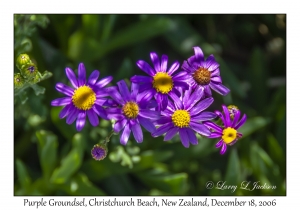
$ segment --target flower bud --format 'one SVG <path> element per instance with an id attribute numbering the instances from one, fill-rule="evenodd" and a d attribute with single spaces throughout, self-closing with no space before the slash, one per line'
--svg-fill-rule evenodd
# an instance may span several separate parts
<path id="1" fill-rule="evenodd" d="M 21 70 L 21 72 L 23 75 L 24 76 L 29 79 L 35 78 L 38 72 L 38 70 L 37 66 L 33 63 L 29 63 L 25 65 L 24 65 Z"/>
<path id="2" fill-rule="evenodd" d="M 23 66 L 29 63 L 31 63 L 30 57 L 26 54 L 20 54 L 17 59 L 17 64 L 16 62 L 17 67 L 21 70 Z"/>
<path id="3" fill-rule="evenodd" d="M 15 75 L 14 73 L 14 87 L 17 88 L 21 88 L 24 84 L 24 79 L 20 73 L 16 73 Z"/>
<path id="4" fill-rule="evenodd" d="M 94 159 L 98 161 L 102 160 L 106 157 L 107 153 L 107 147 L 105 145 L 101 144 L 99 144 L 101 145 L 98 144 L 94 145 L 94 146 L 91 151 L 91 154 Z"/>
<path id="5" fill-rule="evenodd" d="M 227 107 L 230 115 L 230 118 L 233 119 L 237 111 L 239 110 L 237 106 L 234 105 L 230 105 Z"/>

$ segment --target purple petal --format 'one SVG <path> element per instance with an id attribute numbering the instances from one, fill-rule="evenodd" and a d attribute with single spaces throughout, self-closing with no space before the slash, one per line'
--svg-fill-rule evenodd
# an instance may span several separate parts
<path id="1" fill-rule="evenodd" d="M 106 103 L 107 99 L 105 98 L 99 98 L 101 99 L 96 99 L 95 104 L 102 106 Z"/>
<path id="2" fill-rule="evenodd" d="M 173 99 L 174 105 L 175 105 L 177 109 L 183 109 L 183 103 L 182 102 L 174 92 L 170 92 L 169 94 L 172 99 Z"/>
<path id="3" fill-rule="evenodd" d="M 120 80 L 122 81 L 117 82 L 118 87 L 121 95 L 124 100 L 125 98 L 126 103 L 127 102 L 131 100 L 131 96 L 127 85 L 126 86 L 126 82 L 124 80 Z"/>
<path id="4" fill-rule="evenodd" d="M 106 92 L 117 102 L 122 105 L 126 104 L 125 103 L 118 90 L 117 87 L 113 86 L 111 87 L 106 88 Z"/>
<path id="5" fill-rule="evenodd" d="M 209 85 L 205 85 L 204 87 L 205 91 L 205 95 L 208 97 L 211 97 L 212 95 L 211 89 L 210 89 Z"/>
<path id="6" fill-rule="evenodd" d="M 223 141 L 223 139 L 218 140 L 220 141 L 214 146 L 217 148 L 221 147 L 224 143 L 225 144 Z"/>
<path id="7" fill-rule="evenodd" d="M 76 119 L 78 115 L 79 111 L 76 107 L 72 106 L 69 111 L 69 113 L 66 119 L 66 123 L 68 124 L 72 124 Z"/>
<path id="8" fill-rule="evenodd" d="M 152 83 L 143 83 L 145 84 L 140 84 L 139 87 L 139 91 L 140 93 L 146 91 L 154 90 Z"/>
<path id="9" fill-rule="evenodd" d="M 178 127 L 173 127 L 175 128 L 172 128 L 168 131 L 167 132 L 164 138 L 164 141 L 166 141 L 170 140 L 178 133 L 179 129 Z"/>
<path id="10" fill-rule="evenodd" d="M 219 68 L 219 64 L 215 61 L 215 59 L 213 55 L 210 55 L 206 60 L 205 64 L 206 63 L 204 67 L 210 71 L 214 71 L 215 69 Z"/>
<path id="11" fill-rule="evenodd" d="M 168 71 L 168 75 L 172 75 L 179 67 L 180 65 L 178 61 L 177 61 L 173 63 L 171 67 L 170 67 Z"/>
<path id="12" fill-rule="evenodd" d="M 213 132 L 210 134 L 211 135 L 206 137 L 210 138 L 218 138 L 222 136 L 222 133 L 217 132 Z"/>
<path id="13" fill-rule="evenodd" d="M 59 115 L 60 119 L 62 119 L 67 116 L 70 112 L 71 109 L 72 111 L 71 107 L 74 105 L 71 104 L 66 105 L 62 110 L 61 110 Z"/>
<path id="14" fill-rule="evenodd" d="M 220 83 L 218 84 L 216 84 L 212 82 L 210 82 L 209 85 L 213 90 L 222 95 L 227 95 L 230 91 L 229 89 Z"/>
<path id="15" fill-rule="evenodd" d="M 169 116 L 166 117 L 166 116 L 162 117 L 159 117 L 161 118 L 157 120 L 156 123 L 160 125 L 166 124 L 167 123 L 172 122 L 171 117 Z"/>
<path id="16" fill-rule="evenodd" d="M 143 109 L 140 110 L 138 115 L 145 118 L 149 119 L 153 119 L 153 120 L 161 118 L 160 117 L 160 112 L 156 111 L 149 110 Z"/>
<path id="17" fill-rule="evenodd" d="M 134 137 L 137 142 L 138 143 L 142 143 L 143 139 L 143 134 L 140 124 L 136 122 L 136 123 L 131 125 L 131 127 L 133 134 Z"/>
<path id="18" fill-rule="evenodd" d="M 187 74 L 188 73 L 184 71 L 180 71 L 180 72 L 173 76 L 172 75 L 173 81 L 177 80 L 180 81 L 184 81 L 188 80 L 192 78 L 191 76 Z"/>
<path id="19" fill-rule="evenodd" d="M 227 127 L 232 127 L 231 121 L 230 118 L 230 114 L 227 107 L 224 105 L 222 105 L 224 116 L 225 121 L 224 122 L 224 126 Z"/>
<path id="20" fill-rule="evenodd" d="M 161 70 L 162 72 L 166 72 L 167 69 L 168 57 L 167 55 L 162 55 L 161 62 Z"/>
<path id="21" fill-rule="evenodd" d="M 188 90 L 189 88 L 189 84 L 185 82 L 178 81 L 174 81 L 174 86 L 177 87 L 182 87 L 184 91 L 185 90 Z"/>
<path id="22" fill-rule="evenodd" d="M 150 102 L 150 100 L 154 97 L 152 96 L 156 93 L 155 92 L 154 90 L 149 90 L 151 91 L 144 91 L 144 92 L 137 95 L 136 100 L 140 107 L 143 108 L 148 106 Z"/>
<path id="23" fill-rule="evenodd" d="M 186 100 L 185 102 L 184 100 L 184 108 L 188 110 L 189 110 L 194 107 L 194 106 L 201 98 L 203 96 L 204 88 L 200 86 L 197 86 L 197 87 L 194 91 Z"/>
<path id="24" fill-rule="evenodd" d="M 136 76 L 132 76 L 130 80 L 131 82 L 136 83 L 152 83 L 153 79 L 154 78 L 146 76 L 134 75 Z"/>
<path id="25" fill-rule="evenodd" d="M 55 87 L 57 91 L 58 91 L 68 96 L 73 96 L 74 92 L 74 89 L 62 83 L 57 83 Z"/>
<path id="26" fill-rule="evenodd" d="M 190 112 L 191 116 L 195 115 L 209 107 L 213 102 L 215 100 L 211 97 L 207 98 L 206 98 L 198 103 L 198 104 L 195 105 L 193 109 L 190 110 Z"/>
<path id="27" fill-rule="evenodd" d="M 189 146 L 189 137 L 187 133 L 186 129 L 182 128 L 183 129 L 179 129 L 179 133 L 181 141 L 184 147 L 188 148 Z"/>
<path id="28" fill-rule="evenodd" d="M 67 67 L 65 70 L 66 72 L 66 74 L 69 80 L 73 86 L 73 87 L 78 88 L 78 82 L 76 78 L 75 74 L 72 69 L 71 69 Z"/>
<path id="29" fill-rule="evenodd" d="M 204 136 L 210 136 L 211 132 L 210 131 L 207 127 L 202 124 L 193 122 L 190 122 L 190 127 L 198 133 Z"/>
<path id="30" fill-rule="evenodd" d="M 197 47 L 194 47 L 195 58 L 199 61 L 200 61 L 204 60 L 204 56 L 203 52 L 200 47 L 196 46 Z"/>
<path id="31" fill-rule="evenodd" d="M 153 137 L 157 137 L 164 134 L 165 133 L 169 130 L 174 127 L 173 123 L 169 123 L 165 124 L 161 126 L 154 132 L 152 134 Z"/>
<path id="32" fill-rule="evenodd" d="M 124 127 L 128 121 L 128 120 L 124 118 L 124 119 L 119 120 L 115 123 L 114 128 L 113 128 L 115 133 L 119 133 Z"/>
<path id="33" fill-rule="evenodd" d="M 220 153 L 222 155 L 226 152 L 227 148 L 227 147 L 226 143 L 223 143 Z"/>
<path id="34" fill-rule="evenodd" d="M 99 123 L 99 119 L 97 115 L 94 111 L 93 109 L 89 109 L 91 110 L 87 110 L 87 114 L 90 122 L 92 126 L 97 126 Z"/>
<path id="35" fill-rule="evenodd" d="M 85 85 L 86 83 L 86 72 L 85 67 L 83 63 L 80 63 L 78 67 L 78 85 L 81 86 Z"/>
<path id="36" fill-rule="evenodd" d="M 53 106 L 62 106 L 67 105 L 71 103 L 72 103 L 72 98 L 70 97 L 65 97 L 63 98 L 59 98 L 52 101 L 51 104 Z"/>
<path id="37" fill-rule="evenodd" d="M 108 88 L 102 88 L 100 89 L 96 87 L 98 86 L 94 86 L 93 89 L 93 90 L 96 89 L 95 94 L 96 92 L 96 97 L 99 98 L 105 97 L 110 95 L 109 94 L 107 91 Z"/>
<path id="38" fill-rule="evenodd" d="M 192 121 L 206 121 L 211 120 L 217 117 L 217 115 L 215 113 L 211 112 L 203 112 L 199 114 L 200 115 L 194 116 L 192 117 Z"/>
<path id="39" fill-rule="evenodd" d="M 96 85 L 98 88 L 102 88 L 112 81 L 113 79 L 113 77 L 112 76 L 108 76 L 106 77 L 105 77 L 98 82 L 97 81 Z"/>
<path id="40" fill-rule="evenodd" d="M 181 68 L 185 71 L 189 73 L 191 73 L 195 71 L 195 69 L 189 65 L 190 64 L 186 61 L 184 61 Z"/>
<path id="41" fill-rule="evenodd" d="M 78 116 L 77 115 L 76 127 L 77 131 L 81 131 L 83 128 L 85 124 L 86 118 L 86 111 L 82 110 L 80 110 Z"/>
<path id="42" fill-rule="evenodd" d="M 159 58 L 157 54 L 153 52 L 151 52 L 150 55 L 150 57 L 154 66 L 154 68 L 156 72 L 160 72 L 162 71 L 161 69 L 160 62 Z"/>
<path id="43" fill-rule="evenodd" d="M 211 81 L 213 81 L 215 83 L 222 83 L 221 77 L 219 76 L 214 76 L 216 77 L 211 77 Z"/>
<path id="44" fill-rule="evenodd" d="M 220 133 L 224 132 L 223 131 L 223 129 L 218 125 L 212 122 L 208 121 L 207 122 L 203 122 L 203 124 L 209 128 L 211 128 Z"/>
<path id="45" fill-rule="evenodd" d="M 129 126 L 131 125 L 127 124 L 124 129 L 120 138 L 120 142 L 122 145 L 126 145 L 128 141 L 130 134 L 131 131 Z"/>
<path id="46" fill-rule="evenodd" d="M 240 117 L 241 112 L 240 112 L 238 109 L 234 115 L 234 118 L 232 124 L 233 127 L 235 127 L 237 122 L 238 122 L 238 121 Z"/>
<path id="47" fill-rule="evenodd" d="M 139 91 L 139 85 L 135 83 L 131 83 L 131 91 L 130 96 L 131 100 L 136 101 L 137 95 Z"/>
<path id="48" fill-rule="evenodd" d="M 211 72 L 211 78 L 216 76 L 220 76 L 220 71 L 218 67 L 216 70 L 215 68 L 215 70 Z"/>
<path id="49" fill-rule="evenodd" d="M 187 60 L 190 65 L 193 69 L 191 72 L 193 72 L 199 68 L 200 64 L 203 60 L 203 59 L 201 60 L 197 59 L 197 58 L 194 54 L 194 56 L 189 57 Z"/>
<path id="50" fill-rule="evenodd" d="M 198 141 L 194 132 L 190 128 L 186 128 L 186 130 L 189 140 L 191 144 L 196 145 L 198 144 Z"/>
<path id="51" fill-rule="evenodd" d="M 97 81 L 98 77 L 100 76 L 100 72 L 98 70 L 94 70 L 89 77 L 88 81 L 88 85 L 94 85 Z"/>
<path id="52" fill-rule="evenodd" d="M 162 94 L 162 101 L 161 106 L 161 110 L 165 110 L 168 104 L 168 95 L 164 94 Z"/>
<path id="53" fill-rule="evenodd" d="M 245 113 L 239 123 L 235 126 L 234 127 L 236 130 L 240 128 L 245 122 L 247 118 L 247 117 Z"/>
<path id="54" fill-rule="evenodd" d="M 151 76 L 154 76 L 156 72 L 155 72 L 151 66 L 146 62 L 142 60 L 138 60 L 140 61 L 136 61 L 138 62 L 136 63 L 138 67 L 146 73 Z"/>
<path id="55" fill-rule="evenodd" d="M 96 104 L 93 106 L 93 110 L 97 115 L 106 120 L 108 120 L 107 114 L 104 108 Z"/>
<path id="56" fill-rule="evenodd" d="M 153 123 L 149 120 L 145 118 L 138 116 L 139 123 L 148 131 L 151 133 L 153 133 L 156 129 Z"/>

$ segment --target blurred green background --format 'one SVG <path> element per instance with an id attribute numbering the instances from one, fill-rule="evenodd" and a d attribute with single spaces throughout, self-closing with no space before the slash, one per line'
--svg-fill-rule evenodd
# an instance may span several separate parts
<path id="1" fill-rule="evenodd" d="M 14 111 L 14 195 L 195 195 L 286 195 L 286 18 L 285 14 L 249 15 L 208 15 L 181 14 L 173 15 L 126 15 L 122 14 L 104 15 L 26 15 L 15 14 L 14 19 L 14 45 L 15 59 L 21 53 L 27 53 L 37 65 L 41 73 L 46 70 L 53 73 L 52 77 L 39 83 L 40 88 L 45 88 L 45 92 L 27 88 L 23 97 L 15 96 Z M 88 121 L 82 132 L 77 133 L 74 124 L 68 125 L 57 117 L 61 107 L 51 107 L 50 101 L 63 96 L 55 90 L 55 84 L 59 82 L 68 83 L 64 68 L 68 66 L 77 71 L 78 63 L 84 62 L 88 76 L 95 68 L 101 71 L 101 77 L 112 75 L 114 79 L 111 84 L 115 85 L 121 79 L 128 79 L 135 74 L 144 75 L 134 63 L 141 59 L 151 63 L 149 53 L 153 51 L 160 55 L 165 54 L 169 56 L 169 65 L 176 60 L 181 63 L 194 53 L 192 46 L 200 46 L 206 57 L 213 53 L 219 63 L 223 82 L 231 91 L 229 95 L 223 97 L 213 92 L 215 100 L 209 111 L 220 110 L 222 104 L 236 104 L 248 117 L 246 124 L 240 129 L 244 136 L 238 143 L 228 149 L 222 157 L 214 146 L 218 139 L 208 139 L 199 137 L 199 144 L 186 149 L 182 145 L 178 137 L 168 142 L 163 142 L 163 137 L 154 138 L 148 133 L 144 131 L 144 142 L 138 145 L 131 136 L 127 146 L 120 145 L 118 135 L 114 135 L 109 144 L 109 152 L 107 157 L 99 162 L 92 158 L 90 152 L 93 146 L 106 137 L 111 131 L 111 123 L 103 120 L 98 127 L 92 127 Z M 275 189 L 233 190 L 206 189 L 207 181 L 226 181 L 226 185 L 239 185 L 244 181 L 252 182 L 249 187 L 255 182 L 277 187 Z"/>

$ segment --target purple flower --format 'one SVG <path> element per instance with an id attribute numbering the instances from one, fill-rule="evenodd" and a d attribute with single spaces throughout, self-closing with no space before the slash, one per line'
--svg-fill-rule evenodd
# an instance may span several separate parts
<path id="1" fill-rule="evenodd" d="M 155 68 L 153 68 L 146 62 L 142 60 L 137 61 L 137 66 L 143 71 L 150 76 L 138 76 L 136 75 L 131 78 L 131 82 L 141 84 L 140 88 L 140 92 L 145 91 L 155 98 L 157 102 L 159 110 L 163 110 L 167 107 L 168 103 L 168 95 L 173 99 L 176 95 L 180 97 L 180 92 L 176 88 L 180 87 L 184 89 L 188 89 L 190 87 L 186 81 L 188 78 L 187 73 L 183 71 L 175 75 L 174 74 L 178 69 L 180 65 L 178 61 L 174 62 L 168 70 L 167 69 L 168 55 L 161 55 L 161 63 L 157 54 L 151 51 L 150 57 Z"/>
<path id="2" fill-rule="evenodd" d="M 200 134 L 204 136 L 209 136 L 210 132 L 208 128 L 199 122 L 210 120 L 218 116 L 215 113 L 203 111 L 207 108 L 213 103 L 214 99 L 211 97 L 209 97 L 199 101 L 199 98 L 203 97 L 204 91 L 204 87 L 198 86 L 192 93 L 189 91 L 185 91 L 183 98 L 178 98 L 174 100 L 174 104 L 170 101 L 166 110 L 162 111 L 162 117 L 156 121 L 156 124 L 161 125 L 151 136 L 156 137 L 166 133 L 163 141 L 167 141 L 171 139 L 179 132 L 180 137 L 182 143 L 184 147 L 188 148 L 190 143 L 194 145 L 198 144 L 195 132 Z"/>
<path id="3" fill-rule="evenodd" d="M 222 95 L 227 95 L 230 91 L 228 88 L 223 85 L 222 86 L 222 81 L 220 75 L 219 65 L 215 60 L 214 56 L 210 55 L 205 61 L 204 59 L 204 55 L 200 47 L 194 47 L 194 49 L 195 55 L 189 58 L 185 61 L 183 62 L 182 69 L 188 73 L 191 76 L 189 82 L 194 89 L 196 86 L 200 86 L 204 87 L 206 96 L 212 96 L 211 89 Z"/>
<path id="4" fill-rule="evenodd" d="M 143 94 L 145 93 L 138 94 L 139 89 L 137 84 L 132 83 L 130 92 L 124 80 L 122 80 L 117 83 L 118 87 L 108 87 L 107 90 L 109 94 L 120 106 L 116 108 L 107 108 L 108 119 L 114 119 L 117 121 L 114 125 L 114 132 L 118 133 L 123 130 L 121 135 L 120 142 L 121 144 L 126 145 L 128 141 L 131 131 L 132 131 L 134 137 L 137 142 L 140 143 L 143 141 L 143 133 L 140 125 L 150 132 L 154 132 L 156 128 L 155 127 L 152 121 L 159 118 L 159 112 L 150 110 L 148 107 L 150 101 L 152 97 L 151 94 Z"/>
<path id="5" fill-rule="evenodd" d="M 101 160 L 102 160 L 106 157 L 107 153 L 107 148 L 103 145 L 96 144 L 96 146 L 95 144 L 91 151 L 91 154 L 94 159 L 98 161 Z"/>
<path id="6" fill-rule="evenodd" d="M 208 138 L 220 138 L 221 136 L 221 140 L 215 145 L 217 149 L 218 148 L 221 147 L 220 155 L 221 154 L 222 155 L 226 152 L 227 146 L 228 145 L 232 145 L 236 143 L 238 139 L 242 137 L 242 134 L 237 131 L 245 122 L 247 118 L 245 114 L 243 116 L 239 122 L 239 119 L 241 114 L 239 110 L 235 110 L 235 114 L 231 120 L 229 109 L 224 105 L 222 105 L 224 115 L 219 111 L 215 111 L 215 112 L 220 118 L 223 122 L 224 126 L 222 127 L 212 122 L 204 122 L 203 124 L 214 131 L 211 134 Z"/>
<path id="7" fill-rule="evenodd" d="M 102 98 L 109 95 L 105 92 L 105 87 L 113 78 L 110 76 L 106 77 L 97 82 L 97 80 L 100 74 L 98 70 L 94 70 L 86 81 L 86 72 L 84 64 L 80 63 L 78 67 L 78 79 L 77 79 L 73 70 L 67 67 L 65 70 L 67 76 L 71 83 L 74 88 L 68 86 L 62 83 L 56 83 L 56 90 L 66 95 L 66 97 L 56 99 L 51 102 L 51 106 L 65 106 L 61 111 L 59 115 L 60 119 L 66 117 L 66 123 L 71 124 L 77 119 L 76 123 L 76 127 L 77 131 L 81 131 L 85 124 L 87 114 L 90 122 L 93 126 L 97 126 L 99 123 L 98 115 L 102 118 L 106 119 L 107 118 L 105 110 L 102 106 L 108 103 L 106 98 Z"/>

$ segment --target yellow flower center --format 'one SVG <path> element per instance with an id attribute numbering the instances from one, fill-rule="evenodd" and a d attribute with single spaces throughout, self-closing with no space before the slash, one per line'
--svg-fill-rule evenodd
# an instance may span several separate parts
<path id="1" fill-rule="evenodd" d="M 222 135 L 223 133 L 222 137 L 223 141 L 227 144 L 229 144 L 237 138 L 237 131 L 233 128 L 229 127 L 224 129 Z"/>
<path id="2" fill-rule="evenodd" d="M 210 83 L 211 75 L 210 71 L 209 71 L 206 69 L 202 67 L 200 67 L 200 68 L 196 70 L 193 74 L 193 77 L 196 82 L 200 85 L 208 85 Z"/>
<path id="3" fill-rule="evenodd" d="M 74 93 L 72 97 L 72 101 L 75 107 L 82 110 L 87 110 L 91 109 L 94 104 L 96 100 L 96 95 L 92 89 L 90 87 L 83 85 L 74 91 Z"/>
<path id="4" fill-rule="evenodd" d="M 124 114 L 127 118 L 132 118 L 130 119 L 136 118 L 139 112 L 139 108 L 137 104 L 134 102 L 127 102 L 123 107 L 122 109 Z"/>
<path id="5" fill-rule="evenodd" d="M 172 122 L 173 122 L 175 126 L 182 128 L 183 127 L 188 127 L 190 122 L 190 115 L 188 111 L 184 110 L 177 110 L 173 113 L 172 118 Z"/>
<path id="6" fill-rule="evenodd" d="M 173 81 L 171 76 L 164 72 L 159 72 L 155 74 L 153 78 L 153 86 L 156 90 L 158 92 L 165 94 L 169 93 L 172 90 L 173 86 Z"/>

